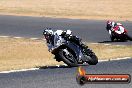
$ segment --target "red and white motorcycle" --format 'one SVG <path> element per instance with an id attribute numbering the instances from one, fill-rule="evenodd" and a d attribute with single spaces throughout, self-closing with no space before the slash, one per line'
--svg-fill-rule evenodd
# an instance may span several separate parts
<path id="1" fill-rule="evenodd" d="M 119 41 L 117 40 L 121 41 L 132 40 L 132 38 L 128 35 L 128 31 L 124 28 L 122 24 L 118 23 L 115 23 L 117 24 L 113 27 L 111 27 L 111 25 L 107 23 L 107 27 L 106 28 L 109 33 L 111 41 L 116 41 L 114 40 Z"/>

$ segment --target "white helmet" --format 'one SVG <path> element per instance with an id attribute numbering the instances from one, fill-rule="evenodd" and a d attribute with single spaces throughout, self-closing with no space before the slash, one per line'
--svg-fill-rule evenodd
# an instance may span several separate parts
<path id="1" fill-rule="evenodd" d="M 43 35 L 53 35 L 53 31 L 51 30 L 46 30 L 48 29 L 44 30 Z"/>
<path id="2" fill-rule="evenodd" d="M 66 34 L 70 34 L 68 35 L 72 34 L 72 31 L 71 30 L 67 30 L 66 33 Z"/>
<path id="3" fill-rule="evenodd" d="M 57 30 L 55 33 L 55 34 L 60 35 L 61 35 L 63 31 L 61 30 Z"/>

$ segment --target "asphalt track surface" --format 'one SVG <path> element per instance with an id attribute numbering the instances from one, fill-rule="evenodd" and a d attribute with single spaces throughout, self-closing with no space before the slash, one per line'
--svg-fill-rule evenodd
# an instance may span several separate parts
<path id="1" fill-rule="evenodd" d="M 38 38 L 42 38 L 42 33 L 45 27 L 49 27 L 53 29 L 53 30 L 60 29 L 64 30 L 71 29 L 75 35 L 79 36 L 83 41 L 92 42 L 109 43 L 114 44 L 131 45 L 132 43 L 131 41 L 125 42 L 110 42 L 110 39 L 108 33 L 105 29 L 106 21 L 87 20 L 63 19 L 52 18 L 38 17 L 34 17 L 16 16 L 11 16 L 1 15 L 0 18 L 0 36 L 15 36 L 28 38 L 32 38 L 34 37 Z M 121 22 L 128 31 L 129 35 L 132 36 L 132 22 L 128 21 L 124 21 L 126 22 Z"/>
<path id="2" fill-rule="evenodd" d="M 34 71 L 19 72 L 13 73 L 9 73 L 5 74 L 1 73 L 0 76 L 0 88 L 132 88 L 132 84 L 131 82 L 128 84 L 85 84 L 84 86 L 80 86 L 76 81 L 77 68 L 75 67 L 73 68 L 62 67 L 58 68 L 52 68 L 42 69 Z M 87 73 L 92 74 L 128 74 L 132 75 L 132 59 L 126 59 L 128 60 L 113 61 L 105 62 L 101 62 L 99 63 L 95 66 L 85 66 L 84 68 L 86 69 Z"/>
<path id="3" fill-rule="evenodd" d="M 62 29 L 66 30 L 67 29 L 71 29 L 74 33 L 75 34 L 83 38 L 84 41 L 93 42 L 103 42 L 115 44 L 122 44 L 126 45 L 128 44 L 132 44 L 131 42 L 109 42 L 109 37 L 107 32 L 105 29 L 105 21 L 85 20 L 80 20 L 60 19 L 39 17 L 26 17 L 6 16 L 0 16 L 0 36 L 16 36 L 30 38 L 34 37 L 41 38 L 42 38 L 42 32 L 44 27 L 50 27 L 54 29 Z M 83 86 L 78 85 L 76 81 L 77 68 L 76 67 L 72 68 L 65 67 L 65 66 L 59 68 L 52 66 L 54 67 L 43 68 L 42 66 L 39 70 L 22 72 L 10 73 L 5 73 L 7 74 L 1 73 L 0 76 L 0 88 L 78 88 L 82 87 L 83 88 L 132 88 L 132 83 L 126 84 L 87 84 Z M 132 57 L 131 59 L 115 61 L 101 62 L 94 66 L 86 66 L 84 67 L 89 74 L 104 74 L 102 73 L 108 74 L 112 73 L 113 74 L 128 74 L 132 75 Z M 132 26 L 132 22 L 131 22 L 125 21 L 127 22 L 121 22 L 128 30 L 130 35 L 132 35 L 132 29 L 131 31 Z"/>

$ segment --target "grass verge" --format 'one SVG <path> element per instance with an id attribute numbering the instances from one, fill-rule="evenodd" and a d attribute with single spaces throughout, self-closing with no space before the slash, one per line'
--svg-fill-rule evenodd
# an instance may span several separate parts
<path id="1" fill-rule="evenodd" d="M 0 71 L 9 70 L 21 69 L 28 68 L 43 66 L 48 65 L 52 65 L 63 64 L 63 62 L 57 62 L 53 59 L 53 55 L 52 55 L 47 51 L 47 47 L 44 41 L 40 40 L 36 40 L 22 39 L 4 38 L 0 38 Z M 92 45 L 94 44 L 88 44 L 89 47 L 95 52 L 99 59 L 108 59 L 112 58 L 123 57 L 127 56 L 132 57 L 132 45 L 128 46 L 117 46 L 113 45 L 109 46 L 106 46 L 102 44 Z"/>

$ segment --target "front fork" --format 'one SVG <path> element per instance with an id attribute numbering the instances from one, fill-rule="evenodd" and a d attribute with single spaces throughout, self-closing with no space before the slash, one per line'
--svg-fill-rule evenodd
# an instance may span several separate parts
<path id="1" fill-rule="evenodd" d="M 79 57 L 78 61 L 81 61 L 86 62 L 87 59 L 86 58 L 82 52 L 82 50 L 80 48 Z"/>

